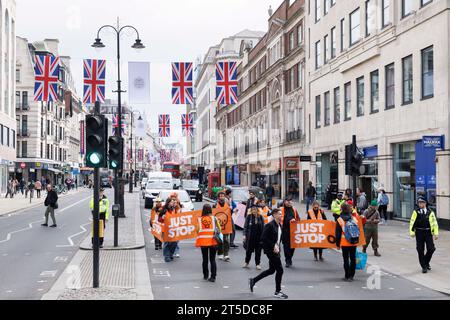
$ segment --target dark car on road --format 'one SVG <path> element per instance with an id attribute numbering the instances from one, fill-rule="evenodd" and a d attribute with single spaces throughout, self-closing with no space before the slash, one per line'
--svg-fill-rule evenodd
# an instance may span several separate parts
<path id="1" fill-rule="evenodd" d="M 112 188 L 112 185 L 110 179 L 107 177 L 103 177 L 102 179 L 101 177 L 100 186 L 103 188 Z"/>
<path id="2" fill-rule="evenodd" d="M 191 199 L 195 199 L 196 202 L 202 202 L 203 200 L 203 192 L 200 187 L 199 182 L 198 180 L 191 180 L 183 179 L 181 182 L 181 189 L 182 189 L 186 190 L 189 195 Z"/>

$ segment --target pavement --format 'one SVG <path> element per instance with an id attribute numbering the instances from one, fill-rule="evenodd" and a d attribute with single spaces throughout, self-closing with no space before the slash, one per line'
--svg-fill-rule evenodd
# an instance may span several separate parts
<path id="1" fill-rule="evenodd" d="M 61 275 L 52 288 L 43 296 L 41 300 L 152 300 L 153 297 L 144 245 L 145 246 L 139 205 L 140 193 L 137 189 L 132 193 L 125 193 L 125 212 L 126 218 L 119 218 L 119 248 L 113 248 L 113 219 L 108 222 L 105 232 L 104 248 L 100 250 L 100 263 L 99 288 L 92 288 L 93 277 L 92 270 L 92 262 L 91 237 L 90 233 L 81 243 L 80 248 L 73 258 L 69 265 Z"/>

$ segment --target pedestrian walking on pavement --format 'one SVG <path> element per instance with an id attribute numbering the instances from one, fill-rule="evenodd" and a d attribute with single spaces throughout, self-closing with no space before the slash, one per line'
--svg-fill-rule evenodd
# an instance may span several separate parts
<path id="1" fill-rule="evenodd" d="M 179 212 L 178 210 L 177 212 L 177 199 L 173 197 L 169 197 L 166 202 L 162 210 L 161 209 L 161 214 L 160 219 L 164 221 L 165 224 L 165 215 L 168 214 L 173 214 Z M 170 262 L 174 260 L 174 257 L 176 249 L 178 245 L 178 241 L 174 241 L 176 242 L 164 242 L 163 247 L 163 254 L 165 262 Z"/>
<path id="2" fill-rule="evenodd" d="M 325 197 L 325 201 L 327 205 L 327 209 L 330 210 L 331 210 L 332 198 L 332 189 L 331 184 L 328 184 L 327 189 L 326 187 Z"/>
<path id="3" fill-rule="evenodd" d="M 306 208 L 306 212 L 310 211 L 309 210 L 309 206 L 315 201 L 316 195 L 316 190 L 311 181 L 309 181 L 308 186 L 306 190 L 306 201 L 307 199 Z"/>
<path id="4" fill-rule="evenodd" d="M 377 200 L 372 200 L 368 209 L 365 210 L 363 214 L 366 220 L 364 227 L 364 231 L 366 243 L 363 247 L 363 253 L 366 253 L 367 248 L 372 241 L 372 247 L 374 251 L 374 255 L 378 257 L 381 256 L 378 250 L 379 246 L 378 241 L 378 225 L 380 221 L 380 215 L 377 209 L 377 204 L 378 206 Z"/>
<path id="5" fill-rule="evenodd" d="M 251 211 L 250 209 L 251 214 L 247 215 L 244 226 L 243 235 L 243 239 L 244 247 L 246 250 L 245 262 L 242 268 L 248 268 L 251 258 L 253 252 L 255 252 L 255 262 L 257 270 L 261 270 L 261 255 L 262 247 L 260 242 L 261 238 L 264 228 L 264 218 L 260 213 L 260 209 L 257 207 L 252 207 Z"/>
<path id="6" fill-rule="evenodd" d="M 225 192 L 226 196 L 227 199 L 232 211 L 232 214 L 238 212 L 237 206 L 235 202 L 232 198 L 232 190 L 228 188 L 227 188 Z M 239 246 L 234 243 L 236 230 L 235 227 L 234 221 L 233 219 L 231 220 L 233 233 L 230 235 L 230 248 L 234 248 L 235 249 L 239 247 Z"/>
<path id="7" fill-rule="evenodd" d="M 377 199 L 378 205 L 378 210 L 380 214 L 381 218 L 381 224 L 387 223 L 388 218 L 387 209 L 387 208 L 389 204 L 389 198 L 384 189 L 380 189 Z"/>
<path id="8" fill-rule="evenodd" d="M 104 193 L 104 189 L 100 187 L 99 192 L 99 220 L 101 221 L 99 224 L 99 245 L 101 249 L 103 247 L 104 239 L 104 231 L 106 227 L 106 223 L 108 222 L 110 215 L 110 211 L 109 209 L 110 205 L 110 201 L 109 200 Z M 94 203 L 94 198 L 92 197 L 90 201 L 90 209 L 93 215 Z M 93 236 L 92 234 L 92 246 L 94 242 Z"/>
<path id="9" fill-rule="evenodd" d="M 24 179 L 21 179 L 19 185 L 20 190 L 22 195 L 24 195 L 25 182 Z"/>
<path id="10" fill-rule="evenodd" d="M 366 194 L 365 192 L 358 188 L 357 187 L 357 192 L 356 190 L 357 195 L 356 208 L 359 214 L 363 214 L 363 213 L 368 207 L 368 203 L 367 199 Z"/>
<path id="11" fill-rule="evenodd" d="M 14 195 L 13 188 L 13 181 L 11 178 L 8 182 L 7 187 L 7 192 L 5 196 L 5 198 L 7 198 L 9 194 L 11 199 L 12 197 L 13 199 L 13 193 Z"/>
<path id="12" fill-rule="evenodd" d="M 35 187 L 37 194 L 37 198 L 40 198 L 41 197 L 41 193 L 42 185 L 40 181 L 38 179 L 35 183 Z"/>
<path id="13" fill-rule="evenodd" d="M 156 215 L 158 215 L 159 216 L 163 208 L 162 201 L 162 199 L 158 197 L 157 197 L 154 202 L 154 206 L 152 209 L 150 220 L 150 225 L 152 228 L 153 224 L 153 220 Z M 155 250 L 162 250 L 162 242 L 156 237 L 154 237 L 155 246 Z"/>
<path id="14" fill-rule="evenodd" d="M 230 245 L 230 234 L 224 234 L 223 237 L 223 244 L 219 245 L 218 252 L 219 260 L 230 261 L 229 253 Z M 218 199 L 216 205 L 215 203 L 214 208 L 219 208 L 225 211 L 229 209 L 231 213 L 231 208 L 227 202 L 225 192 L 221 191 L 216 195 L 218 195 Z"/>
<path id="15" fill-rule="evenodd" d="M 283 269 L 280 255 L 281 251 L 282 227 L 281 229 L 282 211 L 277 208 L 272 210 L 273 221 L 264 226 L 263 232 L 261 238 L 263 249 L 269 260 L 269 269 L 262 272 L 254 278 L 250 278 L 249 281 L 250 291 L 253 292 L 255 284 L 262 279 L 275 273 L 275 282 L 276 286 L 274 296 L 281 299 L 286 299 L 289 297 L 281 291 L 281 286 L 283 273 Z"/>
<path id="16" fill-rule="evenodd" d="M 320 205 L 318 201 L 314 201 L 312 204 L 312 209 L 307 212 L 307 220 L 327 220 L 327 218 L 324 211 L 320 208 Z M 318 248 L 312 247 L 314 255 L 314 260 L 317 261 L 324 261 L 323 256 L 323 248 Z M 319 259 L 317 255 L 317 254 L 319 254 Z"/>
<path id="17" fill-rule="evenodd" d="M 45 213 L 45 223 L 41 225 L 44 226 L 48 226 L 48 217 L 50 213 L 53 223 L 54 224 L 49 227 L 57 227 L 55 216 L 55 211 L 58 207 L 57 200 L 58 202 L 58 197 L 57 192 L 53 190 L 53 186 L 51 184 L 47 184 L 47 195 L 44 204 L 47 207 Z"/>
<path id="18" fill-rule="evenodd" d="M 18 194 L 19 190 L 19 183 L 17 179 L 18 178 L 14 178 L 13 185 L 14 183 L 14 194 Z"/>
<path id="19" fill-rule="evenodd" d="M 267 203 L 270 208 L 272 208 L 272 200 L 275 193 L 275 191 L 272 185 L 270 184 L 269 183 L 266 187 L 266 191 Z"/>
<path id="20" fill-rule="evenodd" d="M 353 282 L 356 268 L 356 251 L 359 239 L 359 230 L 358 219 L 352 215 L 353 210 L 352 206 L 346 203 L 341 206 L 342 209 L 340 217 L 337 219 L 336 228 L 336 245 L 338 250 L 342 249 L 342 253 L 344 264 L 345 276 L 342 280 Z"/>
<path id="21" fill-rule="evenodd" d="M 290 243 L 290 223 L 293 221 L 300 221 L 300 217 L 296 208 L 293 207 L 292 198 L 291 196 L 287 196 L 284 201 L 282 208 L 281 206 L 282 217 L 281 221 L 282 227 L 282 237 L 284 256 L 285 256 L 286 268 L 290 268 L 292 265 L 292 260 L 295 250 L 291 248 Z"/>
<path id="22" fill-rule="evenodd" d="M 425 198 L 419 197 L 417 201 L 417 208 L 413 211 L 410 222 L 410 236 L 416 238 L 416 248 L 418 253 L 419 261 L 422 269 L 422 273 L 426 273 L 431 270 L 430 261 L 435 250 L 434 240 L 438 240 L 439 228 L 435 213 L 427 206 L 427 202 Z M 424 253 L 425 249 L 426 244 L 426 253 Z"/>
<path id="23" fill-rule="evenodd" d="M 216 260 L 217 246 L 218 244 L 215 238 L 216 230 L 220 232 L 220 224 L 218 220 L 212 214 L 212 207 L 208 204 L 204 204 L 202 211 L 202 215 L 199 219 L 198 228 L 198 233 L 195 245 L 201 248 L 202 258 L 202 267 L 204 280 L 211 282 L 215 282 L 217 274 L 217 267 Z M 211 264 L 211 273 L 210 275 L 208 265 Z"/>
<path id="24" fill-rule="evenodd" d="M 336 222 L 341 213 L 341 207 L 345 202 L 345 200 L 343 198 L 343 193 L 339 192 L 337 195 L 337 198 L 333 201 L 331 206 L 331 210 L 335 219 Z"/>
<path id="25" fill-rule="evenodd" d="M 33 180 L 31 180 L 28 184 L 28 189 L 30 196 L 30 202 L 31 204 L 31 200 L 34 196 L 34 192 L 35 184 Z"/>

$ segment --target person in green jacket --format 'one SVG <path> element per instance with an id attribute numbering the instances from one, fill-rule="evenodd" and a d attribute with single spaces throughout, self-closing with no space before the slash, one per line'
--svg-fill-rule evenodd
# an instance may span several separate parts
<path id="1" fill-rule="evenodd" d="M 331 207 L 331 211 L 333 212 L 333 216 L 337 222 L 337 220 L 341 213 L 341 206 L 346 202 L 344 198 L 343 200 L 343 195 L 340 191 L 337 195 L 337 198 L 332 202 Z"/>
<path id="2" fill-rule="evenodd" d="M 413 211 L 410 222 L 410 236 L 416 238 L 416 247 L 419 258 L 419 262 L 422 268 L 422 273 L 426 273 L 431 270 L 430 263 L 433 254 L 435 250 L 433 239 L 437 241 L 439 231 L 437 219 L 435 213 L 427 206 L 427 202 L 425 198 L 419 197 L 417 201 L 418 207 Z M 426 244 L 427 250 L 426 254 L 424 254 Z"/>
<path id="3" fill-rule="evenodd" d="M 99 219 L 102 220 L 103 224 L 103 229 L 107 228 L 106 227 L 106 223 L 109 219 L 110 215 L 110 209 L 109 211 L 110 204 L 109 199 L 104 194 L 104 190 L 102 187 L 99 191 Z M 93 211 L 94 207 L 94 199 L 92 198 L 91 197 L 90 206 L 91 211 Z M 104 247 L 103 246 L 104 237 L 100 237 L 100 248 Z M 101 234 L 102 235 L 104 234 L 104 230 Z M 93 236 L 92 238 L 92 244 L 93 242 Z"/>

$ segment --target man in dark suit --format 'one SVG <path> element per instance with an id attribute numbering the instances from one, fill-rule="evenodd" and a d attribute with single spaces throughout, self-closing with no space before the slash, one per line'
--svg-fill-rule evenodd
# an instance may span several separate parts
<path id="1" fill-rule="evenodd" d="M 282 234 L 281 223 L 281 210 L 277 208 L 272 211 L 273 220 L 265 226 L 261 237 L 262 247 L 269 260 L 269 269 L 259 274 L 257 277 L 248 279 L 251 292 L 253 292 L 254 285 L 260 280 L 275 273 L 276 289 L 274 296 L 281 299 L 286 299 L 289 297 L 281 291 L 281 284 L 283 272 L 283 269 L 280 257 L 280 250 Z"/>

